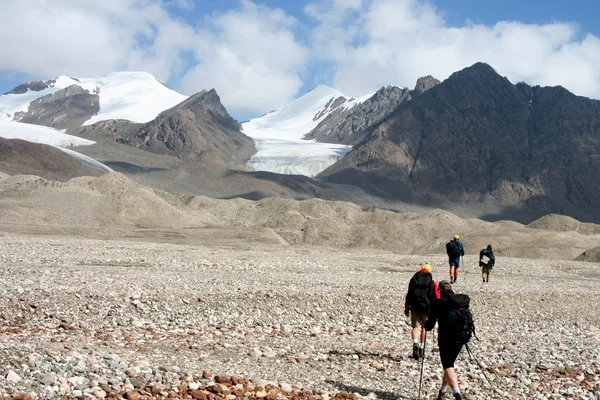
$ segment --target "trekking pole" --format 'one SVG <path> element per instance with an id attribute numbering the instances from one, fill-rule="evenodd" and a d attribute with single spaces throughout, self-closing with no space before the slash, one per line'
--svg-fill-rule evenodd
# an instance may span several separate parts
<path id="1" fill-rule="evenodd" d="M 475 360 L 475 361 L 479 367 L 492 390 L 499 394 L 503 397 L 507 397 L 505 395 L 494 387 L 487 375 L 484 368 L 479 361 L 474 355 L 471 350 L 468 344 L 469 343 L 465 344 L 465 347 L 470 358 L 470 359 Z"/>
<path id="2" fill-rule="evenodd" d="M 419 383 L 418 400 L 422 399 L 421 398 L 422 381 L 424 366 L 424 362 L 425 356 L 423 356 L 421 360 L 421 364 L 420 379 Z M 423 355 L 425 355 L 426 346 L 427 340 L 426 336 L 424 341 L 423 348 Z"/>

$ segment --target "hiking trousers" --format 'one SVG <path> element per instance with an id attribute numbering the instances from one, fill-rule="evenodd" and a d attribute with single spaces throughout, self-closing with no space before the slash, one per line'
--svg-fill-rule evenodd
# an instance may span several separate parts
<path id="1" fill-rule="evenodd" d="M 463 346 L 462 344 L 453 342 L 442 342 L 438 341 L 439 352 L 442 365 L 444 369 L 450 368 L 454 368 L 454 364 Z"/>

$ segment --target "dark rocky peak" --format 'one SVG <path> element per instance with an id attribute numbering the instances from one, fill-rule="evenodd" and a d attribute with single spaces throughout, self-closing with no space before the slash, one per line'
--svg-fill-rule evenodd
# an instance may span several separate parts
<path id="1" fill-rule="evenodd" d="M 315 139 L 320 142 L 337 143 L 341 143 L 349 145 L 354 145 L 362 141 L 368 134 L 371 128 L 378 124 L 403 102 L 411 99 L 410 89 L 394 86 L 384 86 L 377 91 L 373 96 L 361 103 L 347 109 L 341 108 L 335 110 L 330 114 L 314 129 L 305 136 L 305 139 Z"/>
<path id="2" fill-rule="evenodd" d="M 8 92 L 4 93 L 5 95 L 10 94 L 23 94 L 29 91 L 41 91 L 54 86 L 56 82 L 56 79 L 50 79 L 52 80 L 40 81 L 35 81 L 27 82 L 17 86 L 12 90 Z M 73 78 L 71 77 L 72 80 L 79 82 L 79 79 Z"/>
<path id="3" fill-rule="evenodd" d="M 80 126 L 94 115 L 100 111 L 100 100 L 97 94 L 93 94 L 77 85 L 72 85 L 37 99 L 31 102 L 27 111 L 15 113 L 14 120 L 26 123 L 48 126 L 58 129 L 72 129 Z"/>
<path id="4" fill-rule="evenodd" d="M 382 99 L 393 98 L 398 98 L 402 96 L 409 91 L 407 88 L 402 88 L 397 86 L 391 85 L 381 87 L 368 101 L 373 102 L 378 101 Z"/>
<path id="5" fill-rule="evenodd" d="M 526 100 L 531 104 L 533 100 L 533 88 L 527 84 L 523 82 L 520 82 L 515 85 L 516 87 L 521 93 Z"/>
<path id="6" fill-rule="evenodd" d="M 417 95 L 422 93 L 436 86 L 441 83 L 439 80 L 430 75 L 427 75 L 427 76 L 419 78 L 416 83 L 415 87 L 413 91 Z"/>
<path id="7" fill-rule="evenodd" d="M 241 126 L 238 121 L 237 121 L 231 117 L 221 102 L 220 97 L 214 88 L 209 90 L 203 90 L 191 96 L 182 102 L 170 109 L 163 112 L 159 115 L 168 115 L 177 112 L 187 111 L 192 113 L 198 118 L 202 118 L 208 113 L 219 120 L 219 123 L 227 126 L 232 129 L 240 130 Z"/>
<path id="8" fill-rule="evenodd" d="M 239 123 L 228 114 L 215 90 L 204 90 L 191 96 L 179 104 L 163 112 L 150 122 L 137 124 L 126 121 L 102 121 L 91 126 L 80 129 L 79 133 L 92 137 L 96 135 L 108 136 L 119 143 L 138 148 L 157 154 L 174 156 L 180 159 L 236 168 L 240 168 L 256 151 L 253 140 L 241 132 Z"/>
<path id="9" fill-rule="evenodd" d="M 485 63 L 479 62 L 452 74 L 446 81 L 452 83 L 478 85 L 485 81 L 489 85 L 493 84 L 496 85 L 509 84 L 510 86 L 514 86 L 508 79 L 498 74 L 492 67 Z"/>
<path id="10" fill-rule="evenodd" d="M 420 103 L 417 107 L 423 106 L 425 102 L 438 107 L 442 106 L 469 112 L 487 112 L 491 107 L 503 114 L 517 111 L 514 107 L 526 107 L 528 98 L 524 97 L 521 91 L 505 77 L 500 76 L 492 67 L 484 63 L 477 63 L 453 74 L 433 89 L 423 93 L 413 100 Z"/>
<path id="11" fill-rule="evenodd" d="M 53 85 L 57 80 L 49 80 L 47 81 L 35 81 L 29 82 L 19 85 L 12 90 L 8 92 L 4 93 L 5 95 L 10 94 L 23 94 L 29 91 L 41 91 Z"/>

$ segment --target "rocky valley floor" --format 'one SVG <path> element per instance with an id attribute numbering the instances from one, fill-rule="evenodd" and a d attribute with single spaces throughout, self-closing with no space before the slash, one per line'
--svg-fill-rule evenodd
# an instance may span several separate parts
<path id="1" fill-rule="evenodd" d="M 236 242 L 229 246 L 213 243 L 180 245 L 158 241 L 87 239 L 49 235 L 29 235 L 0 232 L 0 396 L 28 398 L 182 397 L 201 399 L 274 399 L 288 397 L 309 399 L 348 398 L 417 399 L 420 365 L 410 358 L 409 322 L 402 312 L 408 280 L 424 261 L 432 262 L 434 280 L 447 278 L 445 256 L 410 256 L 375 250 L 349 250 Z M 474 399 L 600 399 L 600 264 L 579 262 L 500 258 L 490 283 L 482 284 L 475 257 L 468 255 L 455 289 L 471 295 L 480 341 L 473 340 L 472 348 L 497 392 L 492 391 L 478 366 L 463 350 L 457 363 L 461 388 Z M 443 372 L 430 335 L 423 375 L 423 399 L 435 398 Z"/>

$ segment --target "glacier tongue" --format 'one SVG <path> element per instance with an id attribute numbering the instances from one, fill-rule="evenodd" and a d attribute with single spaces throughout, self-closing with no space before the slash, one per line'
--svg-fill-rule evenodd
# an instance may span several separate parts
<path id="1" fill-rule="evenodd" d="M 249 160 L 247 164 L 251 169 L 259 171 L 267 171 L 281 174 L 302 175 L 313 177 L 343 157 L 351 150 L 351 146 L 323 143 L 319 143 L 311 141 L 297 141 L 270 139 L 254 139 L 258 150 L 256 154 Z"/>
<path id="2" fill-rule="evenodd" d="M 351 150 L 350 146 L 317 142 L 313 140 L 304 140 L 303 137 L 312 130 L 325 118 L 338 107 L 352 107 L 360 102 L 351 100 L 340 92 L 332 88 L 323 85 L 319 85 L 304 95 L 281 108 L 265 115 L 242 124 L 243 132 L 255 140 L 257 153 L 246 163 L 252 170 L 265 171 L 283 174 L 295 174 L 313 177 L 343 157 Z"/>

